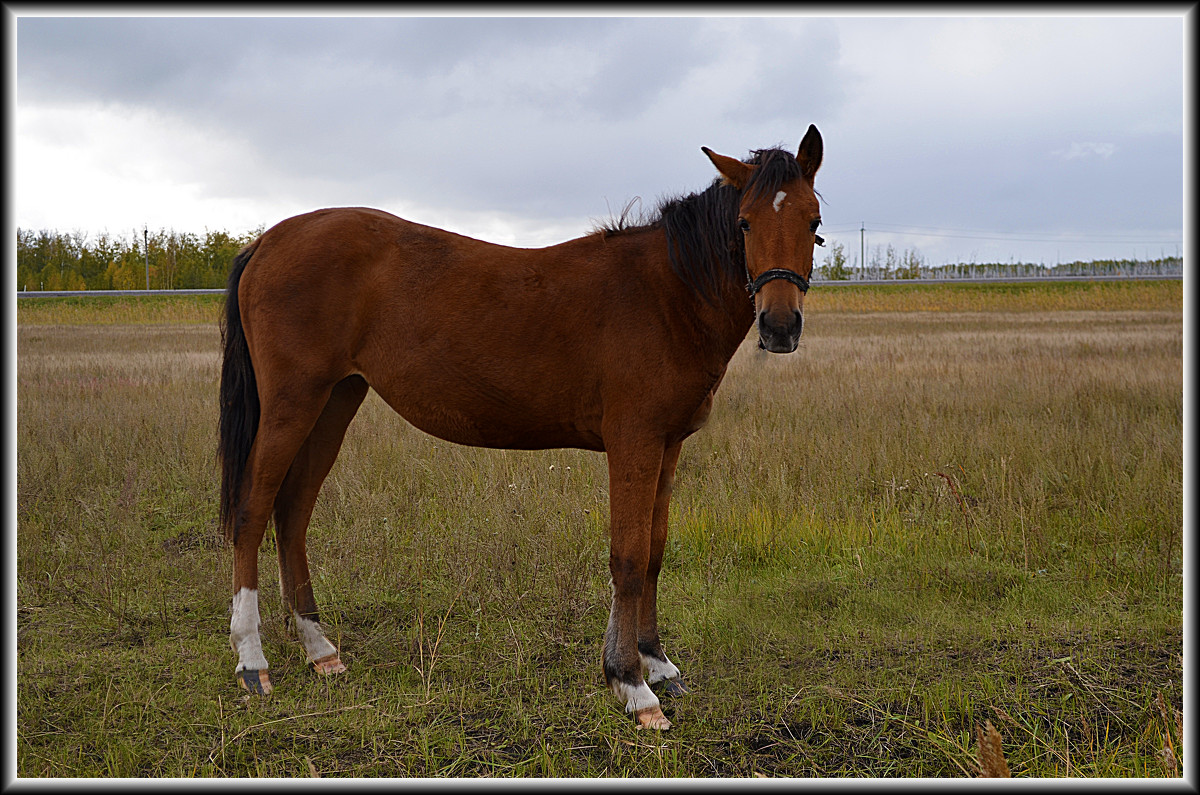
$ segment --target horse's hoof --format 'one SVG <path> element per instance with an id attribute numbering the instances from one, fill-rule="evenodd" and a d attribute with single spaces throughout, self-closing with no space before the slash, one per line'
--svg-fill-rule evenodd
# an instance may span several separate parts
<path id="1" fill-rule="evenodd" d="M 238 683 L 252 694 L 261 695 L 266 695 L 271 693 L 273 689 L 268 674 L 267 670 L 255 670 L 243 669 L 237 673 Z"/>
<path id="2" fill-rule="evenodd" d="M 672 725 L 663 713 L 660 707 L 657 706 L 635 711 L 635 718 L 638 724 L 637 729 L 647 728 L 655 730 L 664 731 L 670 729 Z"/>
<path id="3" fill-rule="evenodd" d="M 651 689 L 660 697 L 673 697 L 685 695 L 689 693 L 681 678 L 661 680 L 651 685 Z"/>
<path id="4" fill-rule="evenodd" d="M 335 653 L 310 662 L 315 672 L 322 675 L 328 675 L 346 672 L 346 667 L 342 662 L 337 654 Z"/>

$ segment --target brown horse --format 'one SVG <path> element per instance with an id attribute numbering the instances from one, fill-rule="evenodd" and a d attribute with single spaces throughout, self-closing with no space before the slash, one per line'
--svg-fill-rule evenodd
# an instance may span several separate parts
<path id="1" fill-rule="evenodd" d="M 364 208 L 326 209 L 287 219 L 266 232 L 236 256 L 228 283 L 220 396 L 221 522 L 234 554 L 231 644 L 238 654 L 236 677 L 251 693 L 271 692 L 259 634 L 257 553 L 269 519 L 275 519 L 282 601 L 316 672 L 333 674 L 346 669 L 320 625 L 307 562 L 306 531 L 318 492 L 334 462 L 348 426 L 370 387 L 411 424 L 441 439 L 472 446 L 521 449 L 573 447 L 607 453 L 610 492 L 612 605 L 601 657 L 607 684 L 641 727 L 670 728 L 650 683 L 669 693 L 685 692 L 677 669 L 659 643 L 656 590 L 668 525 L 668 505 L 681 443 L 705 423 L 728 363 L 756 321 L 761 348 L 782 354 L 796 350 L 820 218 L 813 181 L 822 159 L 822 138 L 810 125 L 796 155 L 777 149 L 758 150 L 743 162 L 702 148 L 721 176 L 705 191 L 662 203 L 655 218 L 639 225 L 620 224 L 551 247 L 524 250 L 483 242 Z"/>

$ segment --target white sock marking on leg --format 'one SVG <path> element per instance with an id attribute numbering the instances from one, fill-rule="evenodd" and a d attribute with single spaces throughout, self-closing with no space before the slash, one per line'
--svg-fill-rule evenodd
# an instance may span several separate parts
<path id="1" fill-rule="evenodd" d="M 644 681 L 633 686 L 615 679 L 612 685 L 612 689 L 619 701 L 624 702 L 626 713 L 633 713 L 648 708 L 660 706 L 660 702 Z"/>
<path id="2" fill-rule="evenodd" d="M 246 670 L 265 670 L 269 666 L 262 651 L 259 631 L 260 617 L 258 607 L 257 590 L 243 587 L 234 595 L 232 603 L 232 615 L 230 625 L 230 642 L 233 649 L 238 652 L 239 657 L 235 672 Z"/>
<path id="3" fill-rule="evenodd" d="M 337 650 L 326 637 L 319 623 L 303 617 L 293 610 L 293 616 L 298 635 L 305 649 L 310 661 L 315 661 L 322 658 L 337 654 Z"/>
<path id="4" fill-rule="evenodd" d="M 639 652 L 642 665 L 646 672 L 646 683 L 651 684 L 670 679 L 676 679 L 680 677 L 680 670 L 664 655 L 665 662 Z"/>

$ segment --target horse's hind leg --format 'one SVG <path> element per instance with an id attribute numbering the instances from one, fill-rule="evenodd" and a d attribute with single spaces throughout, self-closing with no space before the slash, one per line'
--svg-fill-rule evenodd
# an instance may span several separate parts
<path id="1" fill-rule="evenodd" d="M 675 470 L 682 442 L 666 448 L 658 480 L 651 524 L 650 543 L 650 554 L 645 581 L 643 585 L 639 612 L 638 649 L 647 684 L 666 695 L 680 695 L 687 692 L 681 681 L 679 670 L 666 655 L 662 647 L 658 630 L 656 606 L 657 583 L 667 536 L 668 514 Z"/>
<path id="2" fill-rule="evenodd" d="M 287 390 L 268 388 L 260 376 L 259 387 L 261 402 L 259 425 L 250 452 L 243 488 L 244 495 L 236 512 L 233 530 L 233 599 L 229 642 L 239 655 L 235 671 L 240 683 L 253 693 L 270 693 L 272 688 L 267 673 L 268 664 L 262 651 L 259 631 L 260 617 L 258 605 L 258 550 L 279 489 L 297 453 L 307 438 L 329 397 L 329 388 L 313 388 L 294 381 Z"/>
<path id="3" fill-rule="evenodd" d="M 325 636 L 320 624 L 310 576 L 306 551 L 306 534 L 317 495 L 335 460 L 349 425 L 367 393 L 368 385 L 362 377 L 355 375 L 344 379 L 335 386 L 320 416 L 292 463 L 275 499 L 274 510 L 281 588 L 285 609 L 313 667 L 318 673 L 331 674 L 346 670 L 336 649 Z"/>
<path id="4" fill-rule="evenodd" d="M 651 442 L 629 443 L 605 434 L 609 469 L 611 538 L 610 561 L 613 589 L 613 601 L 603 646 L 602 663 L 608 686 L 642 728 L 667 729 L 671 725 L 662 712 L 659 700 L 646 683 L 642 674 L 642 663 L 638 645 L 640 624 L 639 615 L 650 557 L 652 517 L 664 448 Z"/>

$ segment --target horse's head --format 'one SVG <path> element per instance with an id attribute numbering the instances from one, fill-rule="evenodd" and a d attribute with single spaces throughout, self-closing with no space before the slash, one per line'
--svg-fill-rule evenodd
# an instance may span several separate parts
<path id="1" fill-rule="evenodd" d="M 823 143 L 817 128 L 810 125 L 795 157 L 778 150 L 766 150 L 747 163 L 702 148 L 725 180 L 742 193 L 737 222 L 744 239 L 749 291 L 754 301 L 760 347 L 774 353 L 790 353 L 797 348 L 802 329 L 802 306 L 813 268 L 813 246 L 819 243 L 820 208 L 814 188 L 814 177 L 822 161 Z"/>

